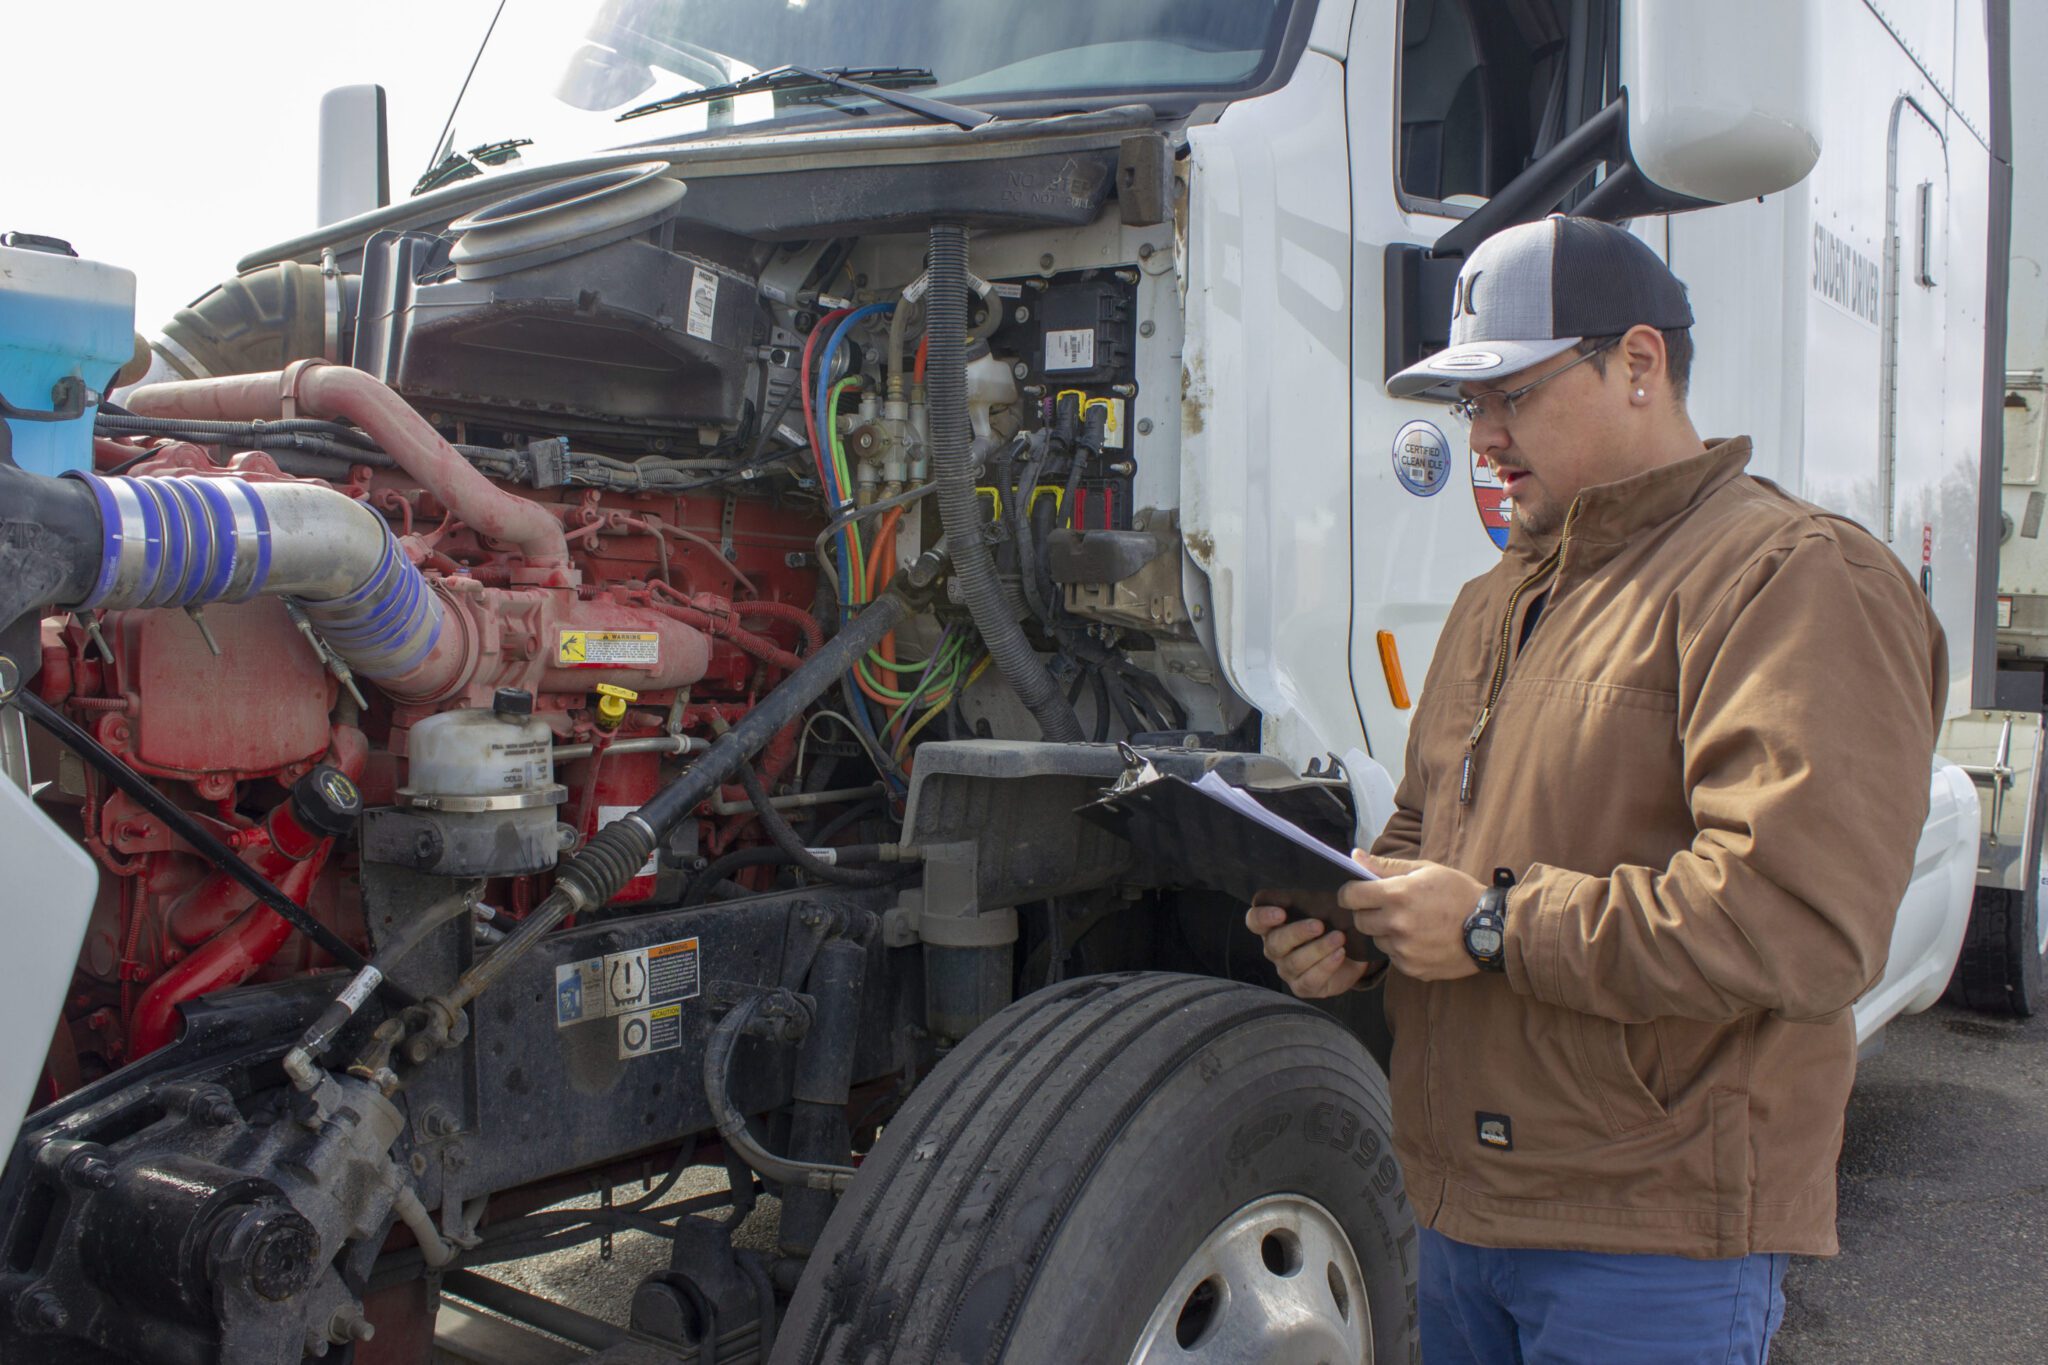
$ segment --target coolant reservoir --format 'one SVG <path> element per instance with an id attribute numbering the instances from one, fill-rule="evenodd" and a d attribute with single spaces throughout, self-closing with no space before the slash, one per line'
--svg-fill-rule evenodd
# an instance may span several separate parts
<path id="1" fill-rule="evenodd" d="M 554 808 L 565 800 L 565 789 L 554 782 L 552 734 L 547 724 L 534 717 L 531 694 L 502 688 L 490 709 L 461 709 L 428 717 L 410 729 L 406 743 L 408 785 L 398 791 L 398 801 L 429 820 L 442 844 L 434 869 L 445 875 L 474 876 L 513 875 L 552 867 L 561 846 Z"/>
<path id="2" fill-rule="evenodd" d="M 80 381 L 92 396 L 104 392 L 118 369 L 133 357 L 135 276 L 128 270 L 77 258 L 64 243 L 11 232 L 0 237 L 0 398 L 14 409 L 35 413 L 70 409 L 78 400 L 53 395 L 62 380 Z M 67 420 L 41 421 L 15 416 L 0 421 L 11 434 L 13 463 L 28 471 L 51 476 L 90 469 L 95 401 Z"/>

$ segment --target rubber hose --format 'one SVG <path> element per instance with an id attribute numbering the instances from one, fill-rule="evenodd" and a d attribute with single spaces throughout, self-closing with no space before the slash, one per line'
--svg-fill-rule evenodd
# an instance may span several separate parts
<path id="1" fill-rule="evenodd" d="M 818 879 L 840 886 L 868 888 L 886 885 L 899 877 L 898 869 L 856 869 L 827 862 L 813 854 L 779 810 L 774 807 L 756 771 L 750 766 L 742 766 L 739 772 L 741 782 L 756 809 L 764 829 L 776 846 L 789 856 L 794 864 Z"/>
<path id="2" fill-rule="evenodd" d="M 50 604 L 79 601 L 91 592 L 99 572 L 101 542 L 100 515 L 92 492 L 78 481 L 47 478 L 0 461 L 0 544 L 6 547 L 7 574 L 0 576 L 0 632 L 7 632 L 16 622 Z M 41 660 L 31 619 L 23 657 L 14 660 L 23 683 L 39 669 Z"/>
<path id="3" fill-rule="evenodd" d="M 729 1095 L 728 1076 L 737 1041 L 767 998 L 754 993 L 746 997 L 716 1025 L 705 1047 L 702 1076 L 704 1093 L 727 1149 L 764 1177 L 784 1185 L 824 1190 L 837 1194 L 849 1189 L 858 1171 L 852 1167 L 798 1161 L 770 1153 L 756 1141 Z"/>
<path id="4" fill-rule="evenodd" d="M 931 230 L 930 287 L 927 294 L 927 387 L 932 463 L 942 523 L 963 598 L 999 674 L 1034 716 L 1046 740 L 1077 743 L 1084 738 L 1078 718 L 1029 642 L 1015 614 L 1009 610 L 983 530 L 972 460 L 972 433 L 966 402 L 967 243 L 964 227 L 940 223 Z"/>

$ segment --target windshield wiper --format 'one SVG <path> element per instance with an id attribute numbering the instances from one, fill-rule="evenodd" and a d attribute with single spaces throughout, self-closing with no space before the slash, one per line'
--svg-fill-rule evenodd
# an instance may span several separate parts
<path id="1" fill-rule="evenodd" d="M 532 139 L 521 138 L 479 145 L 466 153 L 451 151 L 424 174 L 411 190 L 413 196 L 483 174 L 485 169 L 517 158 L 518 149 L 532 144 Z"/>
<path id="2" fill-rule="evenodd" d="M 972 129 L 994 120 L 995 116 L 980 110 L 903 93 L 900 87 L 935 84 L 937 79 L 929 69 L 904 67 L 816 69 L 788 64 L 725 84 L 691 90 L 630 109 L 617 116 L 619 122 L 689 105 L 728 99 L 745 94 L 771 90 L 799 97 L 834 90 L 846 91 L 937 121 Z"/>

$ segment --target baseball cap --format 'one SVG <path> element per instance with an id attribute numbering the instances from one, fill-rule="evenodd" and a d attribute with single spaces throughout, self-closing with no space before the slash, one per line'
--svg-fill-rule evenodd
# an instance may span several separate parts
<path id="1" fill-rule="evenodd" d="M 1394 375 L 1386 384 L 1390 395 L 1454 398 L 1458 384 L 1513 374 L 1573 348 L 1584 338 L 1616 336 L 1639 324 L 1665 330 L 1692 326 L 1693 317 L 1683 284 L 1642 240 L 1614 224 L 1560 214 L 1502 230 L 1482 242 L 1460 268 L 1454 292 L 1449 347 Z"/>

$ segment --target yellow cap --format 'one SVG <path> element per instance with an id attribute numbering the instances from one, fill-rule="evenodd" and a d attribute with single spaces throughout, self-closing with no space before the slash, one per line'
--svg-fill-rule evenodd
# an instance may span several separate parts
<path id="1" fill-rule="evenodd" d="M 625 716 L 628 704 L 638 699 L 639 694 L 633 690 L 610 684 L 597 684 L 595 690 L 598 694 L 596 723 L 601 729 L 609 731 L 617 728 Z"/>

